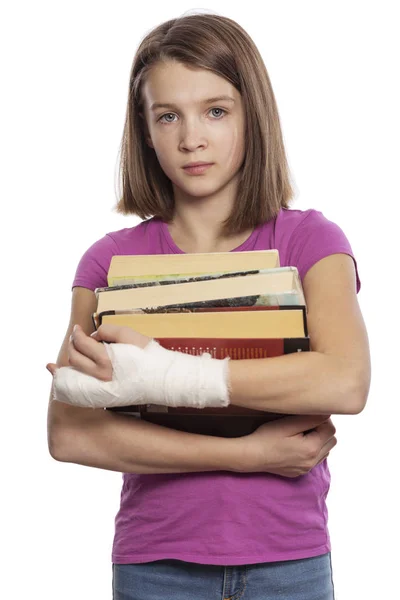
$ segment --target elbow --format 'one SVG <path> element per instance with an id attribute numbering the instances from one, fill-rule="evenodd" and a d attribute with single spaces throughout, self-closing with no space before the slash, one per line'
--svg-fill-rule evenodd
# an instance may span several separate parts
<path id="1" fill-rule="evenodd" d="M 356 415 L 361 413 L 366 406 L 370 387 L 370 371 L 365 371 L 365 370 L 356 377 L 353 377 L 350 386 L 350 391 L 348 397 L 352 400 L 347 401 L 346 414 Z"/>
<path id="2" fill-rule="evenodd" d="M 51 447 L 49 445 L 49 452 L 51 457 L 55 460 L 59 462 L 67 462 L 64 457 L 64 456 L 61 452 L 58 447 Z"/>
<path id="3" fill-rule="evenodd" d="M 56 433 L 52 431 L 48 431 L 48 448 L 50 456 L 55 460 L 59 462 L 66 462 L 65 455 L 63 449 L 63 445 L 61 442 L 59 433 L 55 434 Z"/>

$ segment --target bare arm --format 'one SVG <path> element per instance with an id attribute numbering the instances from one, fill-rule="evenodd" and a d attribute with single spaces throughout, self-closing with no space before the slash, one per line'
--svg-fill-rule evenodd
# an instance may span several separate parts
<path id="1" fill-rule="evenodd" d="M 267 411 L 292 414 L 357 414 L 363 410 L 368 396 L 370 381 L 370 360 L 368 338 L 356 295 L 355 269 L 352 258 L 345 254 L 334 254 L 323 259 L 311 267 L 304 279 L 304 290 L 308 308 L 308 325 L 312 351 L 264 359 L 254 359 L 230 361 L 230 399 L 232 404 Z"/>
<path id="2" fill-rule="evenodd" d="M 199 435 L 178 431 L 143 421 L 134 417 L 114 413 L 107 410 L 76 407 L 52 400 L 50 395 L 48 414 L 48 445 L 51 456 L 57 460 L 121 472 L 150 473 L 174 473 L 225 470 L 241 471 L 245 457 L 240 439 Z M 91 315 L 96 309 L 95 293 L 85 288 L 75 287 L 73 292 L 70 322 L 57 361 L 58 366 L 68 366 L 68 342 L 74 324 L 78 323 L 88 335 L 94 331 Z"/>
<path id="3" fill-rule="evenodd" d="M 76 425 L 71 430 L 65 429 L 59 441 L 52 457 L 63 462 L 69 462 L 97 468 L 128 473 L 176 473 L 227 470 L 240 472 L 245 469 L 245 453 L 239 438 L 224 438 L 181 432 L 125 415 L 116 414 L 109 411 L 102 411 L 104 416 L 82 426 Z"/>

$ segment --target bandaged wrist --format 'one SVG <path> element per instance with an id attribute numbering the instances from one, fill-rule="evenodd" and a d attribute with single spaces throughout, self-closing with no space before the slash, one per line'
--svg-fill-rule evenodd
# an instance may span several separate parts
<path id="1" fill-rule="evenodd" d="M 208 353 L 196 356 L 164 348 L 153 339 L 143 349 L 131 344 L 104 344 L 113 367 L 113 380 L 105 382 L 85 374 L 72 367 L 61 367 L 54 374 L 53 399 L 70 404 L 83 407 L 101 408 L 143 404 L 156 404 L 166 406 L 186 406 L 198 408 L 211 407 L 223 407 L 229 405 L 228 375 L 230 357 L 223 359 L 215 359 Z"/>

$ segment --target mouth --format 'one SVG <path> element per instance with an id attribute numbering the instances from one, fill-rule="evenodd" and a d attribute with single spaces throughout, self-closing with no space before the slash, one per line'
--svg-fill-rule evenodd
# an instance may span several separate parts
<path id="1" fill-rule="evenodd" d="M 183 167 L 183 170 L 187 173 L 193 175 L 198 175 L 203 173 L 209 168 L 214 165 L 212 164 L 214 163 L 208 163 L 206 164 L 202 164 L 194 166 Z"/>

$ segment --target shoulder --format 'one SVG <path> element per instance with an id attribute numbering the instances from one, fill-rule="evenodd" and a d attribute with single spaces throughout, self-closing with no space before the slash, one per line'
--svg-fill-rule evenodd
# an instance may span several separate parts
<path id="1" fill-rule="evenodd" d="M 140 222 L 134 226 L 107 233 L 106 235 L 113 240 L 118 249 L 119 254 L 126 254 L 130 253 L 135 254 L 146 253 L 148 248 L 147 247 L 153 236 L 160 227 L 160 220 L 153 217 Z"/>
<path id="2" fill-rule="evenodd" d="M 285 238 L 288 241 L 295 241 L 295 236 L 305 232 L 316 232 L 329 229 L 339 229 L 338 225 L 328 219 L 321 211 L 314 209 L 306 209 L 306 210 L 282 208 L 276 218 L 275 230 L 278 235 Z"/>
<path id="3" fill-rule="evenodd" d="M 159 225 L 152 218 L 141 222 L 135 226 L 106 233 L 103 237 L 97 240 L 87 247 L 80 259 L 76 270 L 74 279 L 72 284 L 72 288 L 76 286 L 85 287 L 94 290 L 98 287 L 107 286 L 107 276 L 112 257 L 115 255 L 142 254 L 150 253 L 148 250 L 149 242 L 152 238 L 152 230 Z"/>
<path id="4" fill-rule="evenodd" d="M 276 246 L 282 249 L 280 253 L 282 266 L 292 265 L 298 268 L 302 281 L 309 269 L 320 260 L 333 254 L 343 253 L 352 257 L 356 273 L 357 293 L 361 286 L 358 271 L 358 266 L 350 243 L 343 229 L 336 223 L 325 216 L 322 212 L 315 209 L 302 210 L 282 209 L 276 218 L 275 229 L 275 238 Z"/>

